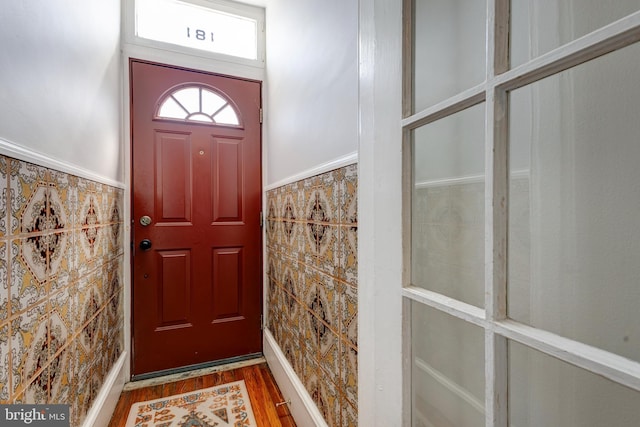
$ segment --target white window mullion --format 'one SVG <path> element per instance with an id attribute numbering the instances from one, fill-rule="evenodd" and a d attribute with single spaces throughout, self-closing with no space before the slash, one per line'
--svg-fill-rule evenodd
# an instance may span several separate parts
<path id="1" fill-rule="evenodd" d="M 452 298 L 421 288 L 411 286 L 403 289 L 402 294 L 404 298 L 415 301 L 433 308 L 437 309 L 450 315 L 484 328 L 486 327 L 485 314 L 484 310 L 474 306 Z"/>
<path id="2" fill-rule="evenodd" d="M 629 45 L 640 40 L 640 11 L 626 17 L 538 57 L 524 64 L 495 77 L 494 84 L 505 90 L 512 90 L 524 86 L 621 48 Z"/>
<path id="3" fill-rule="evenodd" d="M 640 391 L 640 363 L 595 347 L 560 336 L 555 334 L 510 320 L 504 320 L 489 325 L 495 329 L 495 333 L 499 334 L 506 338 L 519 342 L 556 358 L 587 370 L 635 390 Z"/>
<path id="4" fill-rule="evenodd" d="M 500 113 L 506 110 L 507 97 L 505 93 L 488 87 L 486 107 L 485 196 L 485 296 L 486 318 L 488 324 L 506 317 L 507 281 L 507 231 L 508 199 L 508 162 L 507 133 L 506 118 Z M 507 415 L 507 340 L 495 334 L 492 328 L 487 328 L 485 335 L 486 419 L 487 427 L 507 427 Z"/>
<path id="5" fill-rule="evenodd" d="M 435 105 L 410 116 L 401 121 L 402 126 L 408 129 L 414 129 L 426 124 L 431 123 L 460 111 L 475 105 L 484 101 L 485 97 L 485 85 L 482 84 L 464 91 L 459 94 L 441 102 Z"/>
<path id="6" fill-rule="evenodd" d="M 496 74 L 505 71 L 508 67 L 509 0 L 488 0 L 487 5 L 487 59 L 485 141 L 485 304 L 487 324 L 506 317 L 507 240 L 508 192 L 508 170 L 507 119 L 505 115 L 507 104 L 507 97 L 505 91 L 497 91 L 493 83 Z M 486 427 L 508 427 L 508 364 L 507 339 L 496 334 L 490 326 L 485 332 L 485 385 Z"/>

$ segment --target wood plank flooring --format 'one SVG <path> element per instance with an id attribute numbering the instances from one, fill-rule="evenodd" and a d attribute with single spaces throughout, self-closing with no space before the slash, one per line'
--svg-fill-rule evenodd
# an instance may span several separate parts
<path id="1" fill-rule="evenodd" d="M 247 388 L 258 427 L 296 427 L 295 423 L 286 404 L 275 406 L 284 400 L 266 363 L 261 363 L 230 370 L 224 370 L 201 376 L 125 391 L 121 394 L 110 423 L 108 427 L 124 427 L 132 404 L 136 402 L 151 400 L 176 394 L 185 393 L 243 379 Z"/>

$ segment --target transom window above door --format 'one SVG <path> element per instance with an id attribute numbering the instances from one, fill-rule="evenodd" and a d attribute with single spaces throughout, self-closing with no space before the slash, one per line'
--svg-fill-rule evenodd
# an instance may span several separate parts
<path id="1" fill-rule="evenodd" d="M 240 125 L 239 117 L 234 107 L 227 98 L 213 89 L 208 87 L 197 85 L 189 85 L 173 89 L 162 98 L 158 106 L 155 116 L 156 119 L 168 119 L 177 121 L 194 122 L 215 125 L 232 126 L 236 127 Z"/>
<path id="2" fill-rule="evenodd" d="M 264 9 L 225 0 L 134 0 L 135 9 L 130 11 L 133 16 L 129 28 L 136 43 L 201 56 L 213 57 L 260 67 L 264 66 Z"/>

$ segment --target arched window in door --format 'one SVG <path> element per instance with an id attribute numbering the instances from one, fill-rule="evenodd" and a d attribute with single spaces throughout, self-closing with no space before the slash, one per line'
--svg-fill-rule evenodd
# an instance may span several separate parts
<path id="1" fill-rule="evenodd" d="M 155 116 L 156 119 L 165 119 L 188 122 L 196 122 L 205 124 L 240 127 L 240 120 L 237 111 L 231 100 L 210 86 L 193 85 L 183 86 L 174 88 L 164 95 L 158 105 Z"/>

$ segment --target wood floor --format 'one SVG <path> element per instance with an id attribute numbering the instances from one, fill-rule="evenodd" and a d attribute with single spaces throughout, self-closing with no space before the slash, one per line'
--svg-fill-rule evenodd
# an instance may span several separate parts
<path id="1" fill-rule="evenodd" d="M 235 369 L 216 372 L 198 377 L 180 380 L 173 382 L 125 391 L 121 394 L 110 423 L 108 427 L 124 427 L 126 422 L 131 405 L 136 402 L 151 400 L 176 394 L 185 393 L 226 383 L 244 379 L 247 388 L 258 427 L 296 427 L 295 423 L 286 404 L 275 406 L 284 400 L 266 363 L 262 363 Z"/>

